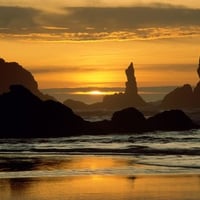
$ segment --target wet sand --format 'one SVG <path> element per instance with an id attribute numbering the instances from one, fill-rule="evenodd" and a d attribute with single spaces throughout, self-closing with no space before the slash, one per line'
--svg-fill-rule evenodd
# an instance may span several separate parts
<path id="1" fill-rule="evenodd" d="M 72 177 L 36 178 L 3 179 L 0 180 L 0 198 L 3 200 L 49 200 L 53 199 L 60 200 L 68 199 L 73 200 L 77 200 L 81 199 L 88 200 L 100 200 L 104 199 L 115 200 L 121 200 L 119 199 L 128 200 L 130 199 L 139 200 L 199 200 L 200 196 L 200 177 L 195 175 L 163 176 L 138 176 L 134 177 L 93 175 L 95 176 L 76 176 Z"/>
<path id="2" fill-rule="evenodd" d="M 59 157 L 44 158 L 39 161 L 29 157 L 27 160 L 21 161 L 17 157 L 17 165 L 13 162 L 9 166 L 4 165 L 4 169 L 1 167 L 0 190 L 0 200 L 52 200 L 101 200 L 105 199 L 112 200 L 194 200 L 200 200 L 200 175 L 196 174 L 166 174 L 166 175 L 157 173 L 153 174 L 152 173 L 143 175 L 134 172 L 137 172 L 139 168 L 144 168 L 145 166 L 134 163 L 134 159 L 129 157 L 121 157 L 87 156 L 76 157 L 72 156 L 65 158 L 61 156 Z M 124 169 L 128 169 L 128 174 L 121 173 Z M 148 167 L 145 172 L 151 169 Z M 23 167 L 23 169 L 19 164 L 20 162 Z M 28 160 L 32 163 L 31 166 Z"/>

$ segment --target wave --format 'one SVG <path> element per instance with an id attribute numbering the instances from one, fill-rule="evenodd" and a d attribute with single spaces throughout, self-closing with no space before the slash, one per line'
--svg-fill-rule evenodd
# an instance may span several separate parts
<path id="1" fill-rule="evenodd" d="M 39 148 L 19 149 L 2 149 L 1 148 L 0 155 L 5 154 L 13 154 L 17 153 L 32 154 L 42 153 L 43 154 L 65 154 L 63 155 L 71 154 L 82 155 L 80 154 L 97 155 L 135 155 L 133 156 L 142 155 L 156 156 L 161 155 L 185 155 L 196 156 L 200 156 L 200 148 L 196 147 L 196 148 L 187 149 L 185 148 L 161 149 L 151 148 L 147 146 L 132 145 L 125 148 L 118 149 L 114 148 L 67 148 Z"/>
<path id="2" fill-rule="evenodd" d="M 17 153 L 21 152 L 31 154 L 41 153 L 56 154 L 105 154 L 105 155 L 109 154 L 118 155 L 116 154 L 133 155 L 200 155 L 200 149 L 199 145 L 200 139 L 200 133 L 199 129 L 194 131 L 176 132 L 162 132 L 139 134 L 110 135 L 91 136 L 88 135 L 64 138 L 41 138 L 27 139 L 23 138 L 19 139 L 0 139 L 0 154 Z"/>

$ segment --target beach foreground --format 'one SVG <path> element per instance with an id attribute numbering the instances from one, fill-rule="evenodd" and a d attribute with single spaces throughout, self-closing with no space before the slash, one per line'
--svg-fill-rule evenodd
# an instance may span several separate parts
<path id="1" fill-rule="evenodd" d="M 120 176 L 111 176 L 96 175 L 92 176 L 78 176 L 70 177 L 38 178 L 5 179 L 0 179 L 0 195 L 2 200 L 38 200 L 61 199 L 80 200 L 78 199 L 93 200 L 108 199 L 113 200 L 122 199 L 126 200 L 133 199 L 137 200 L 141 199 L 156 200 L 198 200 L 200 196 L 200 176 L 194 175 L 180 176 L 182 175 L 164 176 L 163 175 L 157 176 L 138 176 L 134 177 Z"/>
<path id="2" fill-rule="evenodd" d="M 49 200 L 53 199 L 60 200 L 66 199 L 75 200 L 83 199 L 88 200 L 100 200 L 105 199 L 114 200 L 120 199 L 127 200 L 131 199 L 138 200 L 155 200 L 198 200 L 200 197 L 200 175 L 191 173 L 185 174 L 168 173 L 166 174 L 158 173 L 152 174 L 154 166 L 147 166 L 134 162 L 135 158 L 130 157 L 108 156 L 89 156 L 85 155 L 81 156 L 54 157 L 46 157 L 38 162 L 35 158 L 31 157 L 21 160 L 24 167 L 20 168 L 18 156 L 16 163 L 12 163 L 13 169 L 9 168 L 9 164 L 4 163 L 4 167 L 1 168 L 0 189 L 0 196 L 2 200 Z M 151 170 L 150 174 L 133 173 L 141 168 L 142 171 L 146 171 Z"/>

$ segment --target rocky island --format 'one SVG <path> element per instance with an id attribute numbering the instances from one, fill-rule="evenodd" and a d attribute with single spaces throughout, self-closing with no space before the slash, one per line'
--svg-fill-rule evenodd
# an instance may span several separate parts
<path id="1" fill-rule="evenodd" d="M 185 109 L 189 109 L 200 108 L 200 82 L 199 80 L 197 84 L 193 89 L 191 85 L 189 84 L 185 84 L 181 87 L 179 87 L 174 90 L 165 96 L 161 103 L 160 107 L 163 109 L 170 109 L 174 108 Z M 199 62 L 197 70 L 198 77 L 200 78 L 200 59 L 199 57 Z"/>

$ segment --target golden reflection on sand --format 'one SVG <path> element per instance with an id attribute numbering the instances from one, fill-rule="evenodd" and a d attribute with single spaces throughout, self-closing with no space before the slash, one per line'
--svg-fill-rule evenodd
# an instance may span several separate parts
<path id="1" fill-rule="evenodd" d="M 83 175 L 73 175 L 73 170 L 80 169 L 86 170 L 108 169 L 112 169 L 116 167 L 131 166 L 140 167 L 135 164 L 133 159 L 95 156 L 91 156 L 73 157 L 72 155 L 71 159 L 63 159 L 61 163 L 57 159 L 57 164 L 52 167 L 46 168 L 47 164 L 53 162 L 45 161 L 43 166 L 42 163 L 38 169 L 36 166 L 35 170 L 42 170 L 68 169 L 72 170 L 72 174 L 58 177 L 48 177 L 44 176 L 32 178 L 14 178 L 0 179 L 0 200 L 52 200 L 66 200 L 64 199 L 77 200 L 81 199 L 88 200 L 101 200 L 105 199 L 112 200 L 146 200 L 200 200 L 200 176 L 196 175 L 129 175 L 131 176 L 114 175 L 91 173 Z"/>
<path id="2" fill-rule="evenodd" d="M 43 178 L 21 179 L 8 179 L 0 180 L 0 197 L 4 200 L 14 200 L 18 199 L 22 200 L 33 199 L 85 199 L 89 200 L 102 199 L 147 199 L 180 200 L 184 200 L 188 199 L 193 200 L 198 200 L 200 196 L 200 178 L 197 176 L 149 176 L 129 177 L 95 175 L 91 176 L 56 178 Z"/>

